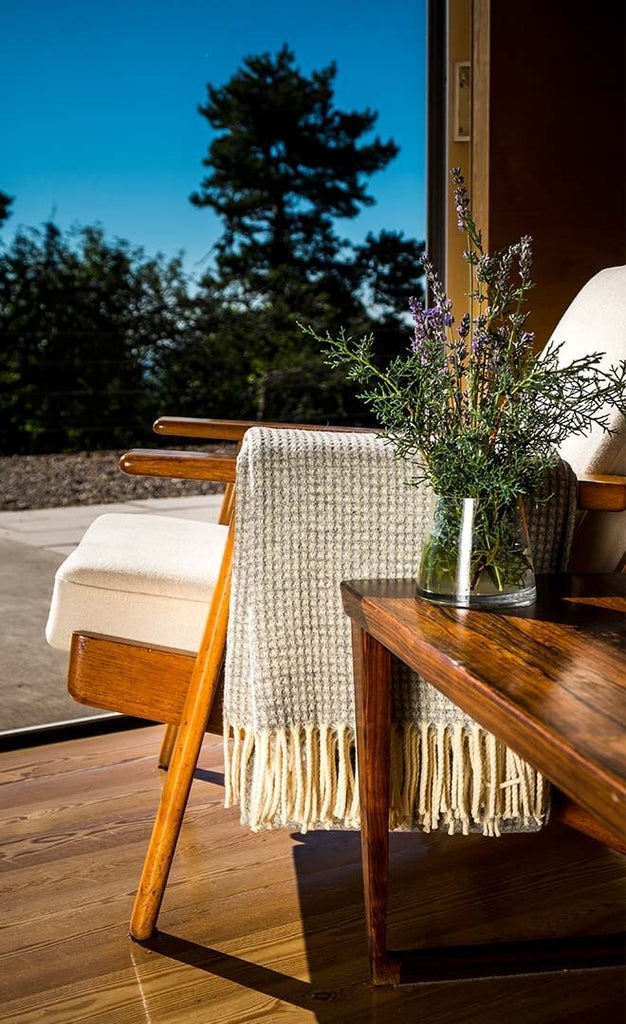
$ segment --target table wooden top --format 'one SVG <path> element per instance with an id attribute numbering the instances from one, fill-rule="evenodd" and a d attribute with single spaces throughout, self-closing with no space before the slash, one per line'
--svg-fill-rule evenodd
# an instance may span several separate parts
<path id="1" fill-rule="evenodd" d="M 437 605 L 418 597 L 414 580 L 350 581 L 342 584 L 344 609 L 357 624 L 479 722 L 545 774 L 547 778 L 619 836 L 626 831 L 626 574 L 590 574 L 577 576 L 537 576 L 538 599 L 534 605 L 488 612 Z"/>

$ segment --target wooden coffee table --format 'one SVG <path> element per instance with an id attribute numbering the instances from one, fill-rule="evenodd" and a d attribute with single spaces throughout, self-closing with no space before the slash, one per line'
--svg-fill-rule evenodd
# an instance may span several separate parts
<path id="1" fill-rule="evenodd" d="M 597 835 L 618 848 L 626 842 L 626 574 L 591 575 L 537 577 L 538 601 L 530 607 L 489 612 L 439 606 L 418 598 L 414 580 L 351 581 L 342 584 L 343 607 L 352 620 L 365 900 L 373 982 L 380 984 L 502 974 L 617 963 L 623 958 L 623 936 L 609 936 L 553 942 L 500 944 L 492 947 L 389 953 L 386 944 L 387 918 L 391 656 L 399 658 L 539 770 L 597 825 Z"/>

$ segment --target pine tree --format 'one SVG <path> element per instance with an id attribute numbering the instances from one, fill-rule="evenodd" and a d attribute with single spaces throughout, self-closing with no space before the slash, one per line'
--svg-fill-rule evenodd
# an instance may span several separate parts
<path id="1" fill-rule="evenodd" d="M 218 268 L 224 282 L 243 281 L 256 292 L 274 292 L 298 274 L 310 281 L 327 273 L 329 265 L 340 257 L 343 243 L 334 230 L 333 219 L 355 217 L 361 208 L 374 203 L 366 188 L 369 176 L 387 166 L 399 150 L 393 142 L 361 141 L 373 128 L 378 116 L 371 111 L 343 112 L 334 108 L 335 63 L 305 78 L 295 66 L 293 54 L 285 45 L 275 57 L 265 54 L 246 58 L 244 65 L 223 88 L 208 87 L 208 103 L 199 110 L 217 132 L 203 164 L 210 170 L 191 200 L 195 205 L 211 207 L 224 221 L 224 233 L 218 245 Z"/>
<path id="2" fill-rule="evenodd" d="M 0 190 L 0 226 L 6 220 L 8 219 L 11 214 L 10 207 L 13 201 L 13 197 Z"/>
<path id="3" fill-rule="evenodd" d="M 296 65 L 293 53 L 286 45 L 275 55 L 250 56 L 223 87 L 208 86 L 208 101 L 198 109 L 215 133 L 203 163 L 208 172 L 190 201 L 198 207 L 209 207 L 222 219 L 224 231 L 216 246 L 215 266 L 202 283 L 212 307 L 217 295 L 224 315 L 223 344 L 236 344 L 242 369 L 241 390 L 260 415 L 297 419 L 350 417 L 350 400 L 339 377 L 323 366 L 318 352 L 298 328 L 298 322 L 314 323 L 319 329 L 337 330 L 340 324 L 358 332 L 383 324 L 385 346 L 397 347 L 408 295 L 420 295 L 419 243 L 392 231 L 369 237 L 359 247 L 350 244 L 336 232 L 336 221 L 351 220 L 375 201 L 368 191 L 370 176 L 385 169 L 399 151 L 394 141 L 371 138 L 378 116 L 373 110 L 341 111 L 334 104 L 335 63 L 305 77 Z"/>

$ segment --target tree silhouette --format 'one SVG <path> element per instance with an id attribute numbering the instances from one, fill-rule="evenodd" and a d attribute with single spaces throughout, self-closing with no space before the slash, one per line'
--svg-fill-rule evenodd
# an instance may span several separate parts
<path id="1" fill-rule="evenodd" d="M 0 451 L 23 453 L 124 446 L 146 436 L 155 409 L 150 384 L 150 370 L 158 346 L 173 344 L 181 327 L 187 293 L 178 261 L 148 260 L 141 250 L 121 241 L 108 244 L 100 228 L 86 227 L 67 240 L 53 223 L 46 223 L 41 231 L 18 231 L 8 249 L 0 255 Z"/>
<path id="2" fill-rule="evenodd" d="M 349 416 L 351 402 L 339 377 L 323 366 L 310 338 L 303 336 L 297 326 L 302 320 L 333 331 L 341 324 L 350 330 L 365 331 L 380 323 L 386 348 L 397 348 L 405 332 L 403 328 L 407 297 L 421 294 L 419 257 L 423 246 L 393 231 L 369 236 L 360 246 L 350 244 L 336 232 L 336 221 L 354 219 L 362 209 L 375 203 L 368 190 L 370 176 L 385 169 L 399 151 L 393 140 L 369 139 L 378 117 L 372 110 L 346 112 L 336 108 L 334 101 L 335 63 L 305 77 L 296 66 L 293 52 L 286 45 L 275 55 L 248 56 L 240 69 L 220 88 L 208 85 L 208 102 L 198 109 L 215 133 L 203 163 L 208 172 L 190 202 L 213 209 L 223 222 L 223 233 L 217 243 L 215 269 L 205 276 L 202 286 L 214 305 L 216 295 L 226 314 L 222 342 L 237 347 L 241 358 L 241 394 L 252 400 L 257 414 L 298 418 L 333 417 Z M 247 344 L 242 348 L 237 316 L 246 324 Z"/>
<path id="3" fill-rule="evenodd" d="M 0 190 L 0 225 L 11 216 L 10 207 L 13 201 L 13 197 Z"/>
<path id="4" fill-rule="evenodd" d="M 309 276 L 323 272 L 341 250 L 341 241 L 333 231 L 333 218 L 354 218 L 362 207 L 374 203 L 367 191 L 367 177 L 387 166 L 399 150 L 393 142 L 361 142 L 363 136 L 372 130 L 378 116 L 370 111 L 344 113 L 333 107 L 335 63 L 305 78 L 294 65 L 294 54 L 285 45 L 274 58 L 267 54 L 245 58 L 244 65 L 223 88 L 208 87 L 208 103 L 198 109 L 217 133 L 203 162 L 210 171 L 190 200 L 198 206 L 209 206 L 223 219 L 225 231 L 218 245 L 218 265 L 222 274 L 243 276 L 260 291 L 268 281 L 272 291 L 275 278 L 297 269 Z"/>

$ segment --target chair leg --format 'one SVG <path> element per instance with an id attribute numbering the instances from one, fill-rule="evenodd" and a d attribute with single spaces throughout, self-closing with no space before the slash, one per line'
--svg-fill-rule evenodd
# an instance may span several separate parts
<path id="1" fill-rule="evenodd" d="M 234 530 L 231 528 L 210 609 L 207 624 L 186 699 L 169 769 L 166 776 L 131 917 L 130 928 L 131 937 L 138 941 L 147 941 L 154 932 L 187 802 L 195 768 L 203 740 L 210 709 L 218 686 L 224 656 L 229 603 Z"/>
<path id="2" fill-rule="evenodd" d="M 164 770 L 168 770 L 176 740 L 178 732 L 178 725 L 168 724 L 165 729 L 160 749 L 158 761 L 158 767 Z"/>
<path id="3" fill-rule="evenodd" d="M 167 773 L 131 916 L 130 936 L 137 941 L 146 941 L 153 935 L 170 870 L 187 803 L 194 772 L 204 735 L 204 729 L 199 733 L 193 726 L 193 722 L 181 726 L 170 766 Z"/>

